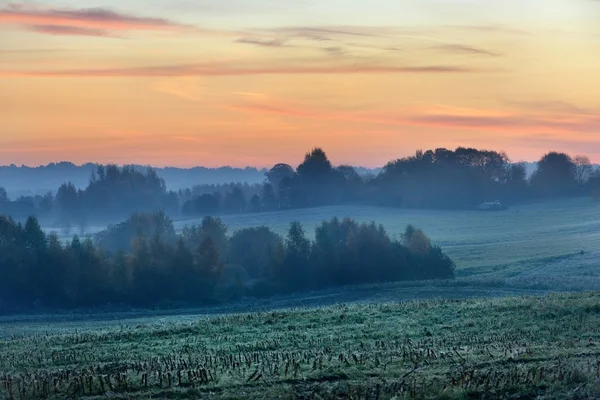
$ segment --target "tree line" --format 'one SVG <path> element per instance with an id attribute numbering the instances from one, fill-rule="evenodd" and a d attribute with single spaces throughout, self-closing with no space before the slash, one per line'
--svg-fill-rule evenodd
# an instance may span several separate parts
<path id="1" fill-rule="evenodd" d="M 391 238 L 381 225 L 360 223 L 348 218 L 325 221 L 316 228 L 314 240 L 309 240 L 298 221 L 291 224 L 284 238 L 264 226 L 239 230 L 230 235 L 220 219 L 206 216 L 199 225 L 185 228 L 181 233 L 176 233 L 171 219 L 163 212 L 135 214 L 122 223 L 113 225 L 93 238 L 81 240 L 76 236 L 69 242 L 63 243 L 55 233 L 45 234 L 35 217 L 29 217 L 24 224 L 0 215 L 0 307 L 3 312 L 58 308 L 63 309 L 115 305 L 146 307 L 160 305 L 204 305 L 233 300 L 245 295 L 259 297 L 344 285 L 405 280 L 450 279 L 454 277 L 454 263 L 419 229 L 409 225 L 400 239 Z"/>
<path id="2" fill-rule="evenodd" d="M 342 204 L 358 204 L 421 208 L 454 209 L 469 209 L 485 201 L 498 200 L 512 204 L 534 199 L 545 199 L 567 196 L 593 195 L 600 198 L 600 171 L 592 166 L 588 158 L 583 156 L 572 157 L 564 153 L 550 152 L 541 158 L 534 173 L 529 177 L 524 163 L 511 163 L 506 153 L 460 147 L 455 150 L 441 149 L 418 151 L 414 155 L 390 162 L 376 175 L 361 175 L 353 167 L 345 165 L 334 167 L 323 150 L 316 148 L 307 153 L 302 163 L 296 169 L 287 164 L 278 164 L 266 172 L 264 184 L 238 184 L 202 185 L 176 192 L 168 190 L 164 180 L 150 167 L 144 172 L 132 166 L 118 167 L 114 165 L 97 166 L 86 189 L 78 189 L 71 183 L 62 184 L 55 193 L 50 192 L 43 196 L 24 197 L 11 201 L 0 187 L 0 211 L 22 221 L 29 215 L 64 226 L 67 230 L 76 229 L 83 232 L 90 223 L 119 220 L 134 212 L 162 210 L 171 216 L 198 216 L 265 211 Z"/>

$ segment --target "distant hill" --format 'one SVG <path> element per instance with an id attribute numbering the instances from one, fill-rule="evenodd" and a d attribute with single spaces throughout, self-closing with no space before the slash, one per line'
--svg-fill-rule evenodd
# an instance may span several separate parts
<path id="1" fill-rule="evenodd" d="M 12 165 L 8 166 L 0 166 L 0 186 L 7 190 L 9 197 L 14 198 L 23 195 L 41 195 L 49 191 L 55 192 L 60 185 L 70 181 L 78 188 L 86 188 L 92 173 L 99 164 L 89 163 L 80 166 L 69 162 L 60 162 L 37 167 L 21 166 Z M 181 168 L 172 167 L 158 168 L 152 167 L 165 181 L 169 190 L 177 190 L 203 184 L 236 183 L 245 183 L 252 184 L 264 182 L 266 169 L 260 169 L 252 167 L 236 168 L 227 166 L 215 168 L 199 167 Z M 362 175 L 379 173 L 379 169 L 370 169 L 358 167 L 357 172 Z M 148 166 L 134 165 L 141 170 L 145 170 Z"/>

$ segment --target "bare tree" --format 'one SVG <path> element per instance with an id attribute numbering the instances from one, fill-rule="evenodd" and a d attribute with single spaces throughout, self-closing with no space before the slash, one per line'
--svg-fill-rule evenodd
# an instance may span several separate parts
<path id="1" fill-rule="evenodd" d="M 575 156 L 573 160 L 576 166 L 576 179 L 579 185 L 583 185 L 587 183 L 593 172 L 593 168 L 590 161 L 588 157 L 579 155 L 580 156 Z"/>

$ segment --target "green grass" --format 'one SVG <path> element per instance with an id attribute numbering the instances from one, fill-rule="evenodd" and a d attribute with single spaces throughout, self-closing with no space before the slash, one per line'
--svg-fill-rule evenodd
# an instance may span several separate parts
<path id="1" fill-rule="evenodd" d="M 14 337 L 0 340 L 0 396 L 18 398 L 96 398 L 110 394 L 110 398 L 205 398 L 212 399 L 255 398 L 296 398 L 383 399 L 398 398 L 465 399 L 594 399 L 600 392 L 600 293 L 473 300 L 432 300 L 417 302 L 347 305 L 194 318 L 177 322 L 152 319 L 119 326 L 98 324 L 93 330 L 55 334 L 32 334 L 23 327 L 23 334 L 13 330 Z"/>

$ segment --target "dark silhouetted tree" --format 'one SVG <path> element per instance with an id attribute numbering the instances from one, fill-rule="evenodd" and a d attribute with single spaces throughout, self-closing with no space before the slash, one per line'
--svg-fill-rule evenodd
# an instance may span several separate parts
<path id="1" fill-rule="evenodd" d="M 236 213 L 241 213 L 245 211 L 246 206 L 246 202 L 242 190 L 238 187 L 234 187 L 232 191 L 226 194 L 223 203 L 223 209 L 225 212 Z"/>
<path id="2" fill-rule="evenodd" d="M 531 177 L 531 185 L 535 195 L 542 197 L 554 197 L 572 195 L 575 191 L 577 187 L 576 172 L 576 166 L 572 159 L 567 154 L 554 152 L 550 152 L 543 156 L 537 164 L 537 169 Z"/>
<path id="3" fill-rule="evenodd" d="M 257 213 L 261 211 L 261 201 L 259 196 L 255 194 L 252 197 L 250 200 L 249 205 L 249 211 L 255 213 Z"/>
<path id="4" fill-rule="evenodd" d="M 587 156 L 583 156 L 579 155 L 574 157 L 573 161 L 575 165 L 575 177 L 577 182 L 579 186 L 583 186 L 587 184 L 594 171 L 589 158 Z"/>
<path id="5" fill-rule="evenodd" d="M 268 182 L 275 188 L 279 188 L 280 183 L 286 178 L 290 178 L 295 175 L 295 171 L 290 165 L 281 163 L 277 164 L 266 173 L 266 178 Z"/>
<path id="6" fill-rule="evenodd" d="M 245 269 L 251 279 L 266 278 L 270 278 L 270 266 L 273 249 L 281 243 L 283 243 L 283 239 L 278 235 L 265 226 L 262 227 L 242 229 L 235 232 L 232 236 L 229 242 L 228 255 L 229 253 L 228 261 Z"/>
<path id="7" fill-rule="evenodd" d="M 275 210 L 279 208 L 278 202 L 273 185 L 269 183 L 265 183 L 262 187 L 261 197 L 262 201 L 262 208 L 266 210 Z"/>

